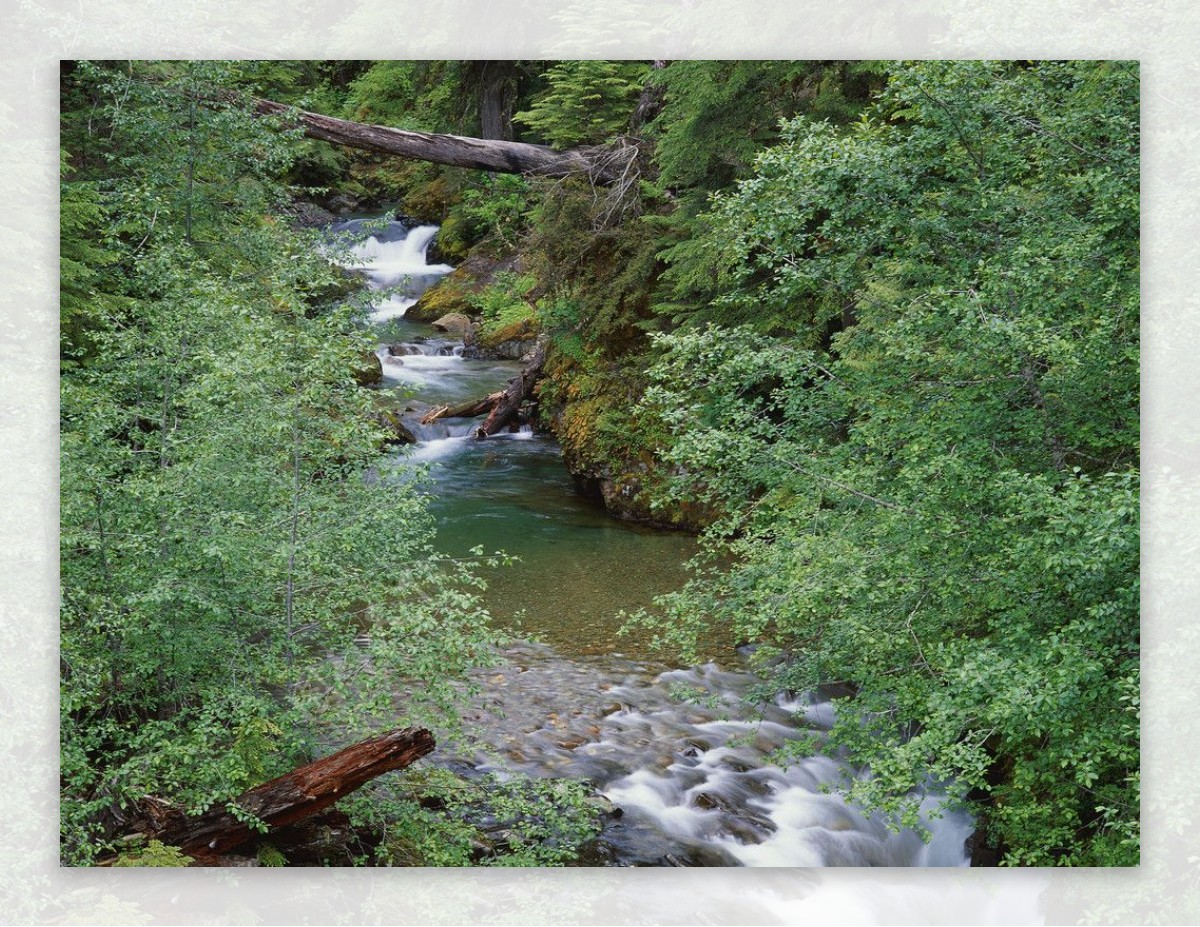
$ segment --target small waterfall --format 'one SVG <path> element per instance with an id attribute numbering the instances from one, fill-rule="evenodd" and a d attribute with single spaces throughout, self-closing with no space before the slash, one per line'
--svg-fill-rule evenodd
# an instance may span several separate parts
<path id="1" fill-rule="evenodd" d="M 349 257 L 342 265 L 364 272 L 372 289 L 390 291 L 371 306 L 371 322 L 383 322 L 402 317 L 425 291 L 454 268 L 445 264 L 427 264 L 427 251 L 439 229 L 435 225 L 422 225 L 411 228 L 394 220 L 379 228 L 379 220 L 354 219 L 332 225 L 327 229 L 331 235 L 357 237 L 370 233 L 350 248 Z"/>
<path id="2" fill-rule="evenodd" d="M 418 388 L 433 386 L 453 376 L 463 363 L 463 343 L 432 339 L 424 342 L 411 342 L 381 346 L 375 353 L 380 360 L 385 383 L 409 385 Z"/>

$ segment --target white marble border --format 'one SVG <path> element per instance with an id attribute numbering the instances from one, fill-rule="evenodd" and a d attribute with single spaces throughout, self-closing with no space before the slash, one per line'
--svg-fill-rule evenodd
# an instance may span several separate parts
<path id="1" fill-rule="evenodd" d="M 349 923 L 686 924 L 807 923 L 1197 923 L 1200 903 L 1192 826 L 1200 811 L 1190 774 L 1199 768 L 1195 703 L 1198 624 L 1190 620 L 1196 605 L 1200 454 L 1194 409 L 1200 396 L 1196 288 L 1200 122 L 1200 12 L 1185 0 L 1029 2 L 958 0 L 812 2 L 808 0 L 504 0 L 342 0 L 250 0 L 235 5 L 214 0 L 8 0 L 0 17 L 5 36 L 0 77 L 0 447 L 0 771 L 0 923 Z M 1141 869 L 1084 871 L 648 870 L 486 871 L 410 870 L 60 871 L 56 856 L 57 400 L 57 60 L 83 58 L 217 57 L 243 58 L 704 57 L 734 58 L 1076 57 L 1140 59 L 1143 68 L 1144 432 L 1145 850 Z"/>

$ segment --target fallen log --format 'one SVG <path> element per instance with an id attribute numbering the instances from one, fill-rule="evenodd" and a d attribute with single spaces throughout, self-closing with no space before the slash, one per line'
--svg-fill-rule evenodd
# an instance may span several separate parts
<path id="1" fill-rule="evenodd" d="M 257 114 L 281 116 L 302 128 L 308 137 L 344 146 L 447 165 L 504 173 L 528 174 L 557 178 L 583 174 L 599 185 L 615 182 L 627 173 L 630 160 L 636 156 L 636 149 L 579 148 L 559 151 L 547 146 L 507 141 L 411 131 L 384 126 L 355 122 L 297 109 L 264 99 L 256 99 L 253 104 Z"/>
<path id="2" fill-rule="evenodd" d="M 504 395 L 504 391 L 499 391 L 479 399 L 471 400 L 453 405 L 445 405 L 436 407 L 425 414 L 420 420 L 421 425 L 427 425 L 444 418 L 465 418 L 476 417 L 489 412 Z"/>
<path id="3" fill-rule="evenodd" d="M 545 346 L 540 344 L 535 349 L 532 356 L 520 373 L 508 386 L 483 423 L 475 429 L 474 436 L 477 440 L 496 434 L 516 416 L 522 403 L 531 395 L 533 388 L 540 377 L 545 358 Z"/>
<path id="4" fill-rule="evenodd" d="M 147 803 L 148 814 L 141 820 L 141 833 L 194 857 L 220 856 L 261 835 L 246 820 L 258 820 L 275 830 L 313 816 L 381 774 L 405 767 L 433 751 L 436 742 L 428 730 L 405 727 L 352 745 L 245 792 L 232 801 L 241 812 L 237 817 L 225 807 L 215 808 L 197 817 L 190 817 L 155 800 Z"/>

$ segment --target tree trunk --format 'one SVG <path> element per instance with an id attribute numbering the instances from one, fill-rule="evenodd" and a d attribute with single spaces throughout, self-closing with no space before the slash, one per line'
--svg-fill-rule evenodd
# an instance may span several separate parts
<path id="1" fill-rule="evenodd" d="M 480 60 L 467 63 L 467 67 L 477 85 L 481 133 L 484 139 L 511 141 L 513 137 L 512 116 L 516 90 L 516 60 Z"/>
<path id="2" fill-rule="evenodd" d="M 428 730 L 407 728 L 398 729 L 353 745 L 249 790 L 233 801 L 240 809 L 275 830 L 309 817 L 325 809 L 369 781 L 387 772 L 405 767 L 433 751 L 436 742 Z M 215 808 L 198 817 L 189 817 L 152 799 L 146 803 L 141 829 L 146 836 L 179 849 L 194 857 L 219 856 L 260 835 L 224 808 Z"/>
<path id="3" fill-rule="evenodd" d="M 656 84 L 652 77 L 643 88 L 640 95 L 639 100 L 630 121 L 630 135 L 640 135 L 642 129 L 660 113 L 665 103 L 665 87 L 660 84 Z M 668 61 L 664 60 L 653 60 L 652 65 L 652 70 L 659 71 L 667 67 Z"/>
<path id="4" fill-rule="evenodd" d="M 517 413 L 522 403 L 531 393 L 533 388 L 540 376 L 545 359 L 545 347 L 539 344 L 535 350 L 533 356 L 520 373 L 509 385 L 484 422 L 475 430 L 474 437 L 480 439 L 495 434 L 508 424 Z"/>
<path id="5" fill-rule="evenodd" d="M 258 114 L 283 116 L 303 128 L 308 137 L 349 147 L 447 165 L 496 172 L 558 177 L 582 173 L 598 184 L 612 183 L 626 172 L 629 155 L 617 155 L 601 147 L 572 149 L 560 152 L 548 147 L 516 142 L 417 132 L 354 122 L 292 108 L 267 100 L 256 100 L 254 109 Z"/>

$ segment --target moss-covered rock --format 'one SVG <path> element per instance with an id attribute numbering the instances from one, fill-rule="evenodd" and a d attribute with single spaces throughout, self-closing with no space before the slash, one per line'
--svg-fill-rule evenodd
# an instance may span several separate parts
<path id="1" fill-rule="evenodd" d="M 621 520 L 657 528 L 697 533 L 715 520 L 717 513 L 698 501 L 681 502 L 669 507 L 652 508 L 651 502 L 672 476 L 672 465 L 659 456 L 660 439 L 629 411 L 636 403 L 637 377 L 616 365 L 591 370 L 560 350 L 546 359 L 545 376 L 538 389 L 542 422 L 558 439 L 565 465 L 580 491 L 604 505 L 610 515 Z"/>
<path id="2" fill-rule="evenodd" d="M 535 319 L 531 317 L 518 320 L 500 328 L 490 330 L 482 329 L 477 338 L 478 347 L 485 350 L 494 350 L 507 343 L 520 343 L 523 352 L 528 349 L 528 343 L 532 342 L 537 339 L 538 329 Z"/>
<path id="3" fill-rule="evenodd" d="M 564 462 L 581 492 L 603 504 L 608 514 L 617 519 L 649 527 L 698 533 L 715 520 L 716 513 L 700 502 L 684 502 L 671 509 L 655 508 L 651 506 L 652 488 L 666 478 L 663 464 L 640 461 L 614 461 L 601 464 L 584 464 L 564 449 Z"/>
<path id="4" fill-rule="evenodd" d="M 457 312 L 473 316 L 479 313 L 470 299 L 493 282 L 498 274 L 506 271 L 518 272 L 520 264 L 520 256 L 514 253 L 499 259 L 477 248 L 457 268 L 428 290 L 419 298 L 418 302 L 406 311 L 406 318 L 417 321 L 430 322 L 450 313 Z"/>
<path id="5" fill-rule="evenodd" d="M 383 443 L 385 447 L 391 446 L 417 444 L 418 440 L 414 434 L 404 424 L 397 412 L 388 408 L 380 408 L 375 414 L 375 420 L 384 431 L 385 435 Z"/>

